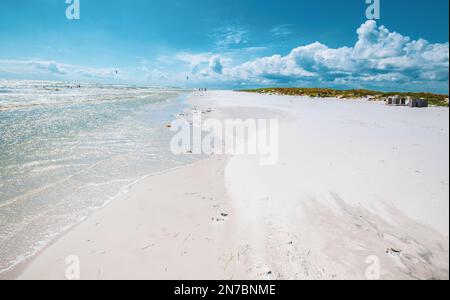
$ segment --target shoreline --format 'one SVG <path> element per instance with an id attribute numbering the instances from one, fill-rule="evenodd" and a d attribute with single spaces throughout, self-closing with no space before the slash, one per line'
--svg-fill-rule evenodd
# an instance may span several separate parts
<path id="1" fill-rule="evenodd" d="M 84 221 L 73 228 L 61 236 L 37 255 L 30 260 L 21 271 L 14 274 L 11 273 L 8 279 L 52 279 L 64 279 L 64 271 L 66 267 L 64 263 L 64 258 L 74 254 L 69 249 L 75 234 L 77 241 L 72 245 L 88 257 L 88 262 L 93 263 L 96 259 L 89 256 L 93 253 L 88 245 L 92 240 L 85 240 L 83 237 L 90 232 L 95 231 L 102 222 L 99 221 L 105 213 L 111 212 L 114 217 L 108 217 L 110 222 L 104 232 L 111 233 L 110 227 L 114 227 L 115 220 L 115 216 L 123 210 L 125 204 L 130 205 L 126 202 L 131 196 L 134 190 L 147 189 L 146 182 L 152 181 L 162 177 L 170 177 L 181 172 L 190 172 L 191 168 L 199 168 L 197 166 L 207 164 L 209 169 L 213 165 L 219 164 L 222 168 L 226 161 L 221 158 L 217 159 L 208 158 L 187 165 L 160 172 L 160 173 L 148 176 L 132 186 L 127 194 L 123 195 L 107 205 L 95 212 Z M 136 253 L 152 248 L 153 243 L 144 243 L 143 247 L 136 247 Z M 90 275 L 84 276 L 81 279 L 100 279 L 95 277 L 90 277 L 97 272 L 91 272 Z M 177 239 L 183 237 L 183 243 L 185 242 L 187 235 L 175 234 Z M 121 235 L 124 239 L 128 232 L 124 231 Z M 54 269 L 50 272 L 45 266 L 47 265 Z M 119 275 L 110 279 L 117 279 L 124 278 Z M 131 221 L 135 216 L 130 215 L 128 220 Z M 120 231 L 120 228 L 114 228 L 113 231 Z M 58 255 L 66 251 L 67 255 Z M 146 197 L 142 193 L 138 197 Z M 40 273 L 46 268 L 45 274 Z M 138 244 L 140 239 L 134 239 Z M 44 261 L 44 266 L 38 266 Z M 134 266 L 140 266 L 139 261 Z M 79 245 L 80 241 L 85 245 Z M 83 262 L 83 256 L 81 256 L 81 262 Z M 136 224 L 132 224 L 134 229 Z M 103 239 L 103 243 L 108 242 Z M 161 279 L 157 277 L 153 279 Z"/>
<path id="2" fill-rule="evenodd" d="M 281 118 L 281 159 L 277 167 L 263 168 L 257 164 L 257 158 L 249 156 L 213 157 L 144 179 L 131 187 L 129 193 L 107 205 L 35 257 L 18 279 L 64 279 L 64 257 L 75 254 L 81 258 L 81 279 L 367 279 L 367 258 L 376 256 L 381 264 L 381 279 L 448 279 L 448 211 L 448 201 L 442 197 L 448 192 L 448 170 L 430 156 L 413 169 L 410 160 L 425 153 L 436 155 L 448 151 L 448 136 L 445 141 L 445 123 L 448 129 L 448 113 L 432 110 L 419 117 L 425 124 L 413 128 L 420 138 L 403 135 L 409 130 L 410 120 L 418 118 L 414 111 L 400 112 L 395 109 L 355 102 L 327 103 L 313 102 L 292 97 L 251 95 L 223 91 L 191 94 L 188 101 L 195 106 L 213 109 L 212 117 L 222 120 L 226 118 Z M 393 183 L 400 175 L 413 181 L 411 187 L 403 187 Z M 395 148 L 410 149 L 409 157 L 401 157 Z M 423 173 L 434 178 L 422 183 Z M 327 122 L 319 122 L 326 116 Z"/>
<path id="3" fill-rule="evenodd" d="M 91 218 L 97 213 L 105 208 L 114 202 L 124 198 L 128 194 L 130 189 L 137 185 L 141 182 L 149 178 L 163 175 L 169 173 L 174 172 L 182 168 L 191 166 L 197 164 L 202 161 L 208 159 L 198 160 L 190 163 L 147 175 L 139 179 L 134 182 L 123 187 L 121 192 L 120 192 L 112 199 L 106 202 L 102 207 L 98 208 L 90 215 L 86 217 L 78 223 L 73 225 L 69 228 L 58 234 L 56 236 L 53 240 L 38 251 L 33 255 L 20 262 L 13 266 L 9 269 L 0 274 L 0 280 L 10 280 L 19 278 L 20 276 L 33 262 L 35 260 L 48 249 L 58 242 L 60 239 L 69 234 L 78 227 Z"/>
<path id="4" fill-rule="evenodd" d="M 87 211 L 79 214 L 81 218 L 72 220 L 62 227 L 54 227 L 53 231 L 49 232 L 41 230 L 46 234 L 28 249 L 26 251 L 15 254 L 14 260 L 11 260 L 0 273 L 0 279 L 10 279 L 27 267 L 30 261 L 32 261 L 53 244 L 66 234 L 70 232 L 97 211 L 102 209 L 116 199 L 121 197 L 126 192 L 129 187 L 150 176 L 155 176 L 168 171 L 193 163 L 200 158 L 183 158 L 179 161 L 173 159 L 169 162 L 152 165 L 142 172 L 143 169 L 136 170 L 135 176 L 131 174 L 122 178 L 117 180 L 117 190 L 111 193 L 110 190 L 104 192 L 94 206 L 84 207 Z M 186 100 L 192 91 L 178 91 L 179 92 L 169 97 L 164 94 L 159 95 L 154 99 L 152 98 L 148 99 L 148 104 L 152 109 L 155 105 L 155 109 L 146 114 L 155 117 L 148 126 L 157 125 L 152 129 L 158 134 L 162 133 L 167 137 L 165 125 L 167 121 L 173 119 L 173 114 L 181 109 L 187 109 L 189 105 Z M 82 175 L 82 178 L 91 174 L 81 174 L 92 167 L 91 165 L 75 174 L 71 174 L 67 178 L 74 178 Z M 59 182 L 51 182 L 40 190 L 44 191 L 50 187 L 59 184 Z M 99 183 L 93 183 L 92 186 L 100 185 L 102 182 L 100 177 Z M 109 157 L 103 161 L 97 162 L 100 164 L 111 158 Z M 8 205 L 11 204 L 7 202 L 2 205 Z M 38 193 L 33 190 L 32 193 Z"/>

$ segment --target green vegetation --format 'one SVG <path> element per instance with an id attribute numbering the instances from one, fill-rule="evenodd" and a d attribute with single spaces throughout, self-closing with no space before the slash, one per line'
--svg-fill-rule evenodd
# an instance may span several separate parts
<path id="1" fill-rule="evenodd" d="M 444 106 L 448 107 L 449 105 L 445 99 L 448 99 L 448 95 L 444 95 L 428 93 L 398 92 L 383 92 L 359 89 L 361 90 L 339 90 L 323 88 L 260 88 L 262 89 L 242 90 L 242 92 L 251 92 L 265 94 L 287 95 L 296 96 L 304 96 L 324 98 L 339 98 L 344 99 L 365 98 L 369 98 L 375 101 L 384 101 L 387 97 L 397 95 L 407 97 L 405 96 L 410 96 L 414 98 L 423 99 L 428 101 L 430 105 L 439 106 Z"/>

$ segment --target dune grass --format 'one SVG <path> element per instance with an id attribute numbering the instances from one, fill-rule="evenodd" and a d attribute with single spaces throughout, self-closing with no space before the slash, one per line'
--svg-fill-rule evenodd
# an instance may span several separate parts
<path id="1" fill-rule="evenodd" d="M 437 106 L 443 106 L 448 107 L 449 105 L 446 100 L 448 95 L 435 94 L 431 93 L 403 92 L 384 92 L 362 89 L 340 90 L 325 88 L 259 88 L 261 89 L 240 90 L 243 92 L 251 92 L 265 94 L 287 95 L 296 96 L 304 96 L 324 98 L 340 98 L 344 99 L 365 98 L 371 97 L 374 100 L 383 101 L 387 97 L 395 95 L 404 96 L 410 96 L 414 98 L 424 99 L 428 101 L 430 105 Z"/>

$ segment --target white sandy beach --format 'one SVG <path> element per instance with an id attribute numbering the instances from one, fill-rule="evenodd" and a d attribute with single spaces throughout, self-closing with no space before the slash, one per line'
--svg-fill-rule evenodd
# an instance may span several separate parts
<path id="1" fill-rule="evenodd" d="M 192 94 L 190 103 L 203 109 L 212 108 L 211 118 L 279 118 L 281 127 L 279 163 L 274 166 L 260 166 L 257 156 L 214 156 L 199 162 L 149 177 L 132 186 L 127 194 L 100 210 L 47 248 L 12 277 L 20 279 L 65 279 L 67 257 L 73 255 L 80 257 L 82 279 L 367 279 L 368 262 L 379 259 L 380 279 L 449 279 L 449 108 L 412 109 L 403 107 L 388 107 L 379 102 L 331 100 L 212 91 Z"/>

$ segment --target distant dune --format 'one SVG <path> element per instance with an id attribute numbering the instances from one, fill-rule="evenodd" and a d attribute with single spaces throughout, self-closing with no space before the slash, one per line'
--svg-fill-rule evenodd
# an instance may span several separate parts
<path id="1" fill-rule="evenodd" d="M 324 98 L 328 98 L 332 97 L 346 99 L 365 98 L 369 98 L 373 100 L 384 101 L 387 97 L 396 95 L 403 96 L 410 96 L 414 98 L 427 100 L 432 106 L 449 106 L 448 95 L 419 92 L 384 92 L 361 89 L 341 90 L 325 88 L 259 88 L 261 89 L 241 90 L 247 92 L 252 92 L 264 94 L 299 96 L 304 96 Z"/>

